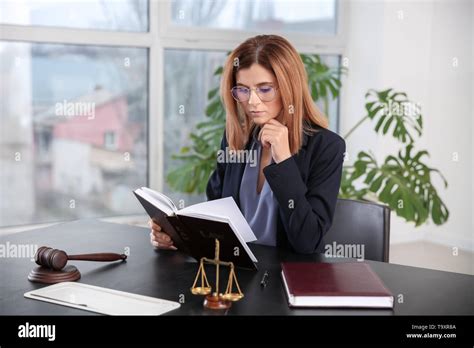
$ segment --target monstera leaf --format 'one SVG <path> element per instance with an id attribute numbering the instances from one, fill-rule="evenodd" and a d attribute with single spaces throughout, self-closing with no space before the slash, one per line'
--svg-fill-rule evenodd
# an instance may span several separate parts
<path id="1" fill-rule="evenodd" d="M 419 136 L 422 134 L 422 129 L 423 125 L 420 107 L 416 104 L 409 101 L 406 94 L 402 92 L 396 92 L 392 89 L 389 89 L 381 91 L 369 90 L 365 96 L 369 101 L 364 105 L 368 114 L 367 117 L 373 120 L 377 120 L 375 127 L 375 132 L 385 134 L 390 131 L 394 137 L 402 143 L 413 142 L 415 133 Z"/>
<path id="2" fill-rule="evenodd" d="M 332 99 L 336 99 L 339 95 L 342 84 L 341 81 L 341 76 L 347 72 L 347 68 L 343 67 L 330 67 L 323 62 L 318 54 L 302 54 L 300 56 L 306 68 L 309 86 L 313 101 L 320 100 L 324 103 L 324 111 L 326 115 L 328 114 L 329 96 Z"/>
<path id="3" fill-rule="evenodd" d="M 338 198 L 353 199 L 364 200 L 368 192 L 368 188 L 363 188 L 359 190 L 356 189 L 354 185 L 354 180 L 352 179 L 353 175 L 354 169 L 353 167 L 344 167 L 342 172 L 340 190 Z"/>
<path id="4" fill-rule="evenodd" d="M 431 173 L 438 173 L 447 188 L 447 182 L 444 177 L 438 170 L 428 167 L 422 160 L 423 156 L 428 156 L 427 151 L 422 151 L 412 154 L 413 144 L 408 144 L 403 151 L 399 151 L 397 157 L 389 155 L 381 166 L 378 165 L 373 155 L 363 151 L 359 153 L 353 167 L 354 168 L 348 181 L 351 182 L 363 176 L 366 190 L 375 193 L 380 201 L 388 204 L 399 216 L 403 217 L 408 221 L 413 221 L 418 226 L 425 222 L 430 216 L 434 223 L 438 225 L 442 224 L 448 219 L 449 211 L 439 197 L 437 192 L 431 182 Z"/>

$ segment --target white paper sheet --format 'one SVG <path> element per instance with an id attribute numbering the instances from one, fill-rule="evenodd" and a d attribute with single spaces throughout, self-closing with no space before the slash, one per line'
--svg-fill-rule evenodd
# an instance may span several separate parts
<path id="1" fill-rule="evenodd" d="M 24 297 L 89 311 L 109 315 L 160 315 L 180 307 L 180 303 L 111 289 L 74 282 L 62 282 L 25 293 Z"/>

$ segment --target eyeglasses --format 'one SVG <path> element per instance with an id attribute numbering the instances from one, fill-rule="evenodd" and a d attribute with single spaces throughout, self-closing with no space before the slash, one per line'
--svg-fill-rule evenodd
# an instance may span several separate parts
<path id="1" fill-rule="evenodd" d="M 242 86 L 236 86 L 231 89 L 231 92 L 234 99 L 239 102 L 246 102 L 250 99 L 251 91 L 255 90 L 259 98 L 262 102 L 269 102 L 273 100 L 276 96 L 276 91 L 279 89 L 269 85 L 267 86 L 263 86 L 255 88 L 250 88 Z"/>

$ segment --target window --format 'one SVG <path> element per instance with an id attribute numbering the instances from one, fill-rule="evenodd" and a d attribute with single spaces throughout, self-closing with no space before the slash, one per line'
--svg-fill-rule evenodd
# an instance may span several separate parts
<path id="1" fill-rule="evenodd" d="M 207 92 L 219 85 L 219 78 L 213 75 L 217 67 L 222 65 L 226 57 L 226 52 L 219 51 L 179 50 L 167 49 L 164 56 L 165 66 L 164 70 L 166 83 L 165 96 L 165 106 L 164 120 L 165 124 L 164 161 L 164 172 L 168 173 L 176 164 L 171 158 L 172 154 L 177 154 L 181 147 L 191 145 L 189 138 L 189 133 L 194 132 L 196 124 L 206 119 L 205 112 L 207 104 Z M 205 200 L 205 195 L 189 195 L 172 191 L 164 182 L 164 193 L 178 203 L 181 199 L 186 206 Z"/>
<path id="2" fill-rule="evenodd" d="M 278 31 L 283 32 L 305 32 L 314 35 L 336 35 L 336 0 L 296 0 L 288 1 L 276 0 L 272 1 L 266 0 L 213 0 L 201 2 L 193 0 L 172 0 L 172 22 L 177 25 L 205 27 L 209 28 L 246 30 L 256 32 Z"/>
<path id="3" fill-rule="evenodd" d="M 2 0 L 0 3 L 0 23 L 8 24 L 59 27 L 106 30 L 110 30 L 143 32 L 148 30 L 148 0 L 132 0 L 110 1 L 95 0 L 79 1 L 37 0 L 25 0 L 21 1 L 13 0 Z"/>
<path id="4" fill-rule="evenodd" d="M 104 134 L 104 147 L 107 149 L 112 150 L 116 150 L 117 148 L 117 140 L 116 133 L 113 131 L 106 131 Z"/>
<path id="5" fill-rule="evenodd" d="M 2 96 L 0 124 L 0 226 L 59 221 L 78 218 L 143 213 L 143 209 L 130 192 L 138 186 L 149 186 L 170 195 L 177 202 L 183 198 L 186 205 L 200 201 L 205 197 L 171 192 L 165 181 L 166 174 L 175 165 L 170 157 L 183 146 L 191 144 L 188 137 L 194 126 L 205 118 L 208 91 L 219 84 L 219 79 L 213 75 L 215 68 L 223 64 L 226 53 L 250 36 L 262 33 L 282 34 L 292 42 L 299 52 L 319 53 L 330 66 L 338 66 L 344 50 L 343 2 L 336 0 L 201 0 L 93 0 L 72 2 L 64 0 L 2 0 L 0 4 L 0 89 Z M 338 129 L 338 101 L 327 104 L 331 129 Z"/>
<path id="6" fill-rule="evenodd" d="M 2 104 L 1 133 L 1 225 L 45 222 L 79 218 L 133 213 L 141 212 L 137 206 L 129 203 L 131 190 L 147 183 L 147 73 L 148 66 L 147 49 L 132 48 L 39 44 L 12 42 L 0 42 Z"/>
<path id="7" fill-rule="evenodd" d="M 337 99 L 335 100 L 329 99 L 327 105 L 326 105 L 324 101 L 318 101 L 317 105 L 319 109 L 323 111 L 328 118 L 329 122 L 329 129 L 337 133 L 338 133 L 340 128 L 339 119 L 340 110 L 339 109 L 339 100 Z M 341 67 L 341 55 L 320 55 L 322 62 L 331 68 L 337 69 Z"/>

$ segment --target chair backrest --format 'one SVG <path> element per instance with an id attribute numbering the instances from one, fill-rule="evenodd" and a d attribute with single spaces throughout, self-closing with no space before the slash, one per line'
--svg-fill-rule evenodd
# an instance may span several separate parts
<path id="1" fill-rule="evenodd" d="M 345 199 L 338 199 L 332 225 L 324 237 L 324 244 L 329 250 L 333 250 L 335 245 L 346 250 L 350 250 L 355 247 L 364 248 L 364 259 L 378 261 L 388 262 L 389 258 L 390 218 L 391 209 L 388 206 L 370 202 Z"/>

